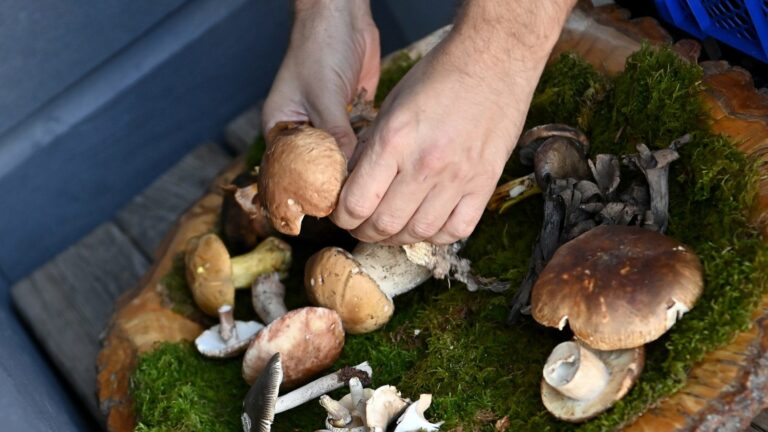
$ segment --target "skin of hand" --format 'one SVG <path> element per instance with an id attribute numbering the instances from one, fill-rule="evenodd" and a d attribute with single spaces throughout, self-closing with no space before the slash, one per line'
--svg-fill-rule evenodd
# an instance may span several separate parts
<path id="1" fill-rule="evenodd" d="M 289 46 L 265 103 L 262 117 L 264 130 L 268 130 L 279 121 L 311 121 L 313 125 L 332 134 L 345 154 L 350 157 L 357 141 L 350 124 L 346 107 L 364 87 L 368 100 L 374 97 L 379 78 L 380 66 L 380 51 L 379 32 L 371 16 L 369 0 L 342 1 L 334 0 L 296 0 L 294 4 L 294 21 Z"/>
<path id="2" fill-rule="evenodd" d="M 544 2 L 533 2 L 526 0 L 468 0 L 464 4 L 449 35 L 412 68 L 386 98 L 374 123 L 361 137 L 350 162 L 350 174 L 342 190 L 336 210 L 330 216 L 332 221 L 362 241 L 389 244 L 407 244 L 425 240 L 438 244 L 450 243 L 469 236 L 477 225 L 522 130 L 532 96 L 547 60 L 575 0 L 555 0 Z"/>

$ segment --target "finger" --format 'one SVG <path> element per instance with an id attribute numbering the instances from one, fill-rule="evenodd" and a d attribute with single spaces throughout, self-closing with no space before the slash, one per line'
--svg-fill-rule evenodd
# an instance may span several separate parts
<path id="1" fill-rule="evenodd" d="M 472 234 L 483 213 L 489 197 L 484 194 L 468 194 L 463 196 L 444 225 L 437 234 L 431 237 L 430 242 L 437 244 L 449 244 L 468 237 Z"/>
<path id="2" fill-rule="evenodd" d="M 356 137 L 350 123 L 349 115 L 346 109 L 348 101 L 344 100 L 342 91 L 337 91 L 330 94 L 325 93 L 316 95 L 310 96 L 308 105 L 310 118 L 314 126 L 329 133 L 336 139 L 337 143 L 342 151 L 349 160 L 357 143 Z"/>
<path id="3" fill-rule="evenodd" d="M 456 187 L 448 185 L 438 185 L 427 195 L 403 230 L 382 242 L 391 245 L 399 245 L 416 243 L 430 238 L 436 235 L 446 223 L 452 212 L 463 196 L 456 192 Z"/>
<path id="4" fill-rule="evenodd" d="M 400 232 L 412 217 L 432 188 L 435 183 L 417 180 L 412 175 L 401 173 L 395 177 L 375 211 L 359 226 L 350 232 L 354 237 L 367 242 L 380 242 Z"/>
<path id="5" fill-rule="evenodd" d="M 289 95 L 285 95 L 278 90 L 273 90 L 268 97 L 263 105 L 262 118 L 262 129 L 265 134 L 277 123 L 283 121 L 289 121 L 304 122 L 309 120 L 309 116 L 304 108 L 302 103 L 293 100 Z"/>
<path id="6" fill-rule="evenodd" d="M 391 158 L 379 157 L 372 149 L 368 148 L 363 152 L 354 168 L 350 173 L 342 189 L 337 206 L 330 218 L 336 225 L 343 229 L 350 230 L 355 229 L 375 211 L 390 185 L 397 174 L 398 169 L 397 162 Z"/>

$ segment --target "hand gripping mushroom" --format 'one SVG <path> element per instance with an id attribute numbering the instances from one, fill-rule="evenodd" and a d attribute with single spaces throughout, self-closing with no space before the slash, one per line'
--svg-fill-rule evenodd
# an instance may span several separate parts
<path id="1" fill-rule="evenodd" d="M 589 150 L 589 142 L 584 133 L 579 130 L 563 124 L 546 124 L 531 128 L 522 135 L 518 142 L 517 147 L 520 161 L 525 165 L 533 167 L 533 172 L 525 176 L 515 179 L 496 188 L 487 206 L 489 210 L 498 210 L 502 212 L 514 204 L 528 197 L 545 190 L 552 179 L 562 179 L 567 178 L 584 179 L 588 177 L 590 173 L 587 158 Z"/>
<path id="2" fill-rule="evenodd" d="M 686 246 L 666 235 L 637 226 L 601 225 L 562 245 L 544 268 L 534 286 L 531 299 L 532 317 L 542 325 L 562 329 L 568 324 L 577 341 L 563 343 L 554 349 L 544 369 L 542 396 L 545 405 L 556 417 L 571 421 L 580 421 L 593 417 L 608 408 L 629 390 L 642 369 L 644 344 L 656 340 L 695 305 L 703 289 L 702 265 L 697 255 Z"/>
<path id="3" fill-rule="evenodd" d="M 215 234 L 210 233 L 191 238 L 186 246 L 185 255 L 186 277 L 195 302 L 207 315 L 218 316 L 220 306 L 234 305 L 235 289 L 249 287 L 259 275 L 275 271 L 285 273 L 291 264 L 291 247 L 285 242 L 275 237 L 269 237 L 247 254 L 231 257 L 222 240 Z"/>
<path id="4" fill-rule="evenodd" d="M 254 283 L 252 288 L 254 309 L 267 326 L 256 334 L 250 343 L 243 359 L 242 370 L 243 378 L 251 384 L 262 372 L 273 355 L 280 352 L 283 377 L 282 382 L 283 388 L 292 388 L 304 382 L 319 372 L 329 367 L 339 358 L 346 340 L 341 319 L 335 311 L 321 307 L 304 307 L 288 312 L 284 303 L 285 286 L 280 282 L 278 273 L 271 273 L 259 277 Z"/>
<path id="5" fill-rule="evenodd" d="M 346 385 L 352 377 L 356 377 L 366 385 L 371 383 L 372 371 L 368 363 L 364 362 L 353 367 L 346 367 L 309 383 L 282 396 L 278 396 L 283 378 L 283 370 L 280 352 L 273 354 L 265 368 L 251 386 L 245 398 L 241 418 L 244 432 L 270 432 L 274 421 L 275 415 L 293 408 Z"/>

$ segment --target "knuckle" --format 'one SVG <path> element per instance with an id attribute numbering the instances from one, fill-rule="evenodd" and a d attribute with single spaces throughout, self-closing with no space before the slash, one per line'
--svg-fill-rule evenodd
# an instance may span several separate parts
<path id="1" fill-rule="evenodd" d="M 425 175 L 442 171 L 447 164 L 447 158 L 444 152 L 443 152 L 438 148 L 429 147 L 420 153 L 415 163 L 415 168 L 418 173 Z"/>
<path id="2" fill-rule="evenodd" d="M 355 219 L 364 219 L 371 215 L 373 212 L 374 207 L 372 201 L 363 198 L 358 196 L 352 195 L 345 199 L 342 206 L 346 213 L 351 217 Z"/>
<path id="3" fill-rule="evenodd" d="M 412 237 L 420 240 L 431 237 L 436 234 L 439 230 L 440 226 L 433 221 L 417 221 L 410 226 L 408 234 Z"/>
<path id="4" fill-rule="evenodd" d="M 448 235 L 456 240 L 469 237 L 475 229 L 475 223 L 467 220 L 463 220 L 459 221 L 456 221 L 448 225 L 446 229 Z"/>
<path id="5" fill-rule="evenodd" d="M 393 235 L 399 232 L 402 226 L 400 222 L 396 218 L 385 215 L 377 216 L 372 220 L 372 228 L 375 233 L 382 236 L 388 237 Z"/>

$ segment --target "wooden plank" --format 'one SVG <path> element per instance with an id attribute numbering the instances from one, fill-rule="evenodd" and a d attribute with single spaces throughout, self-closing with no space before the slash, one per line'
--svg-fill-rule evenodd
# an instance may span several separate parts
<path id="1" fill-rule="evenodd" d="M 147 257 L 153 257 L 156 249 L 163 237 L 183 212 L 210 188 L 211 182 L 220 171 L 231 162 L 231 158 L 218 144 L 210 143 L 199 146 L 137 196 L 117 214 L 115 221 Z"/>
<path id="2" fill-rule="evenodd" d="M 236 154 L 240 154 L 246 151 L 261 132 L 261 115 L 264 101 L 262 100 L 238 116 L 227 125 L 225 129 L 225 136 L 228 147 Z"/>
<path id="3" fill-rule="evenodd" d="M 149 267 L 148 261 L 125 234 L 113 223 L 105 223 L 26 278 L 22 280 L 11 288 L 12 297 L 23 318 L 56 366 L 88 409 L 99 421 L 104 421 L 96 398 L 96 360 L 100 346 L 100 336 L 112 313 L 115 300 L 126 289 L 134 286 Z"/>
<path id="4" fill-rule="evenodd" d="M 752 431 L 764 432 L 768 431 L 768 411 L 762 411 L 758 416 L 753 419 L 751 426 Z"/>

